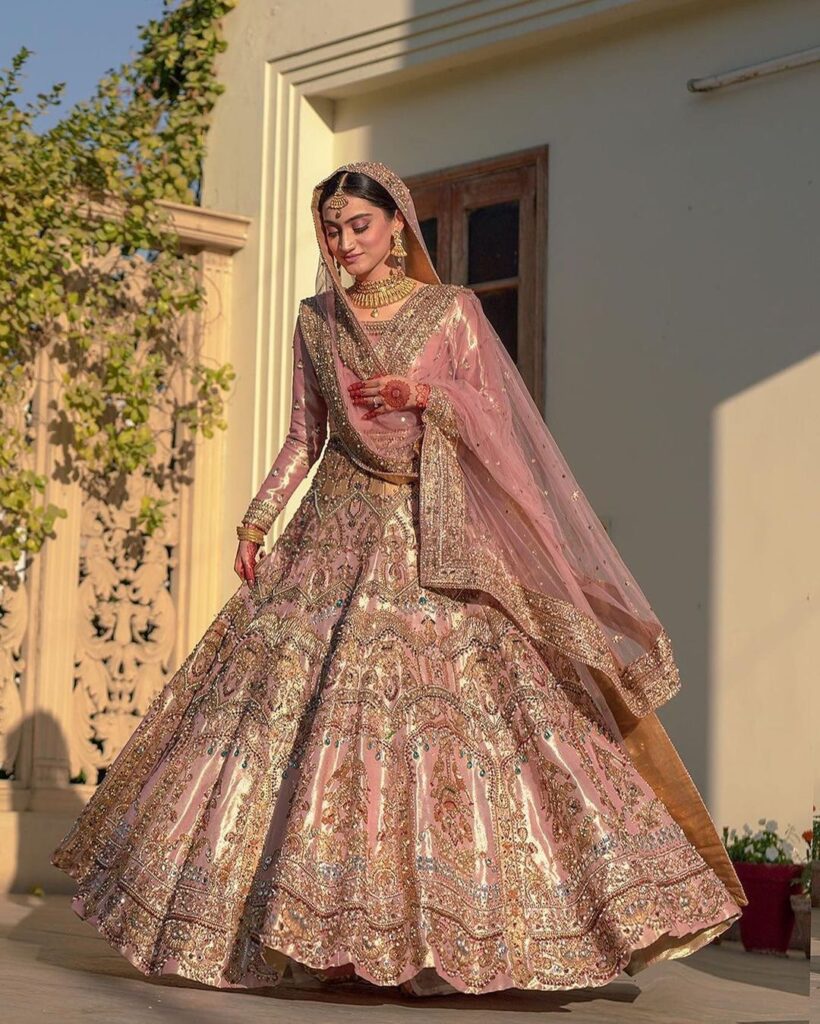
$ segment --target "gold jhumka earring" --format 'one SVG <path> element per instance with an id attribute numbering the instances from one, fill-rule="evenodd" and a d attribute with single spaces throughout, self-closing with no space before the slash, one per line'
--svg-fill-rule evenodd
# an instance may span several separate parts
<path id="1" fill-rule="evenodd" d="M 401 229 L 393 233 L 390 253 L 397 258 L 403 258 L 408 255 L 401 238 Z"/>

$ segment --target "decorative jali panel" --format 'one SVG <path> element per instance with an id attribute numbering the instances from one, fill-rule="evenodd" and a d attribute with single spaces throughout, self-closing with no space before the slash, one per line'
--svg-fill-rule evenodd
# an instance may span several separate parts
<path id="1" fill-rule="evenodd" d="M 45 499 L 66 510 L 42 551 L 30 563 L 19 587 L 0 591 L 0 810 L 15 813 L 31 809 L 52 813 L 74 813 L 84 794 L 68 782 L 96 784 L 124 746 L 153 699 L 175 669 L 178 651 L 186 652 L 192 604 L 199 629 L 218 605 L 219 585 L 210 563 L 198 562 L 191 552 L 214 549 L 223 531 L 223 504 L 213 498 L 222 491 L 226 439 L 217 436 L 200 445 L 182 426 L 176 434 L 172 411 L 192 398 L 179 377 L 168 385 L 168 403 L 157 403 L 149 425 L 165 470 L 152 483 L 132 473 L 126 489 L 113 480 L 110 500 L 88 490 L 67 463 L 62 421 L 54 423 L 54 400 L 64 383 L 65 366 L 52 363 L 44 348 L 27 402 L 0 411 L 0 425 L 27 429 L 32 439 L 32 469 L 46 477 Z M 206 295 L 206 310 L 182 315 L 177 327 L 183 351 L 216 367 L 229 360 L 230 256 L 245 243 L 250 219 L 169 203 L 183 252 L 196 254 Z M 138 314 L 145 300 L 140 265 L 135 265 L 129 301 L 122 307 L 123 335 L 140 344 L 140 332 L 128 328 L 128 318 Z M 161 501 L 164 525 L 147 537 L 137 525 L 145 496 Z"/>
<path id="2" fill-rule="evenodd" d="M 176 611 L 171 592 L 172 573 L 175 567 L 179 517 L 176 503 L 168 504 L 164 527 L 151 537 L 138 537 L 131 528 L 132 519 L 138 514 L 140 499 L 138 495 L 117 509 L 93 499 L 83 505 L 80 545 L 80 571 L 75 674 L 73 689 L 73 724 L 70 748 L 71 778 L 83 774 L 85 781 L 93 784 L 100 780 L 99 772 L 110 766 L 170 673 L 175 640 Z"/>

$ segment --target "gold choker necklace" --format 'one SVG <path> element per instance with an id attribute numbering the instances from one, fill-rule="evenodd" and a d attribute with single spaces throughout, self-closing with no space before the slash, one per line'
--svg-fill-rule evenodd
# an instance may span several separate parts
<path id="1" fill-rule="evenodd" d="M 401 271 L 381 280 L 360 282 L 356 280 L 347 293 L 353 303 L 358 306 L 371 309 L 371 317 L 378 317 L 378 308 L 392 304 L 409 296 L 415 287 L 415 281 L 407 276 Z"/>

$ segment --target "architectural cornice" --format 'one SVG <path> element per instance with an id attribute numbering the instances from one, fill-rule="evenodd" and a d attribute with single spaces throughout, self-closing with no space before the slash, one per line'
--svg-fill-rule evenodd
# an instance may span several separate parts
<path id="1" fill-rule="evenodd" d="M 185 246 L 230 254 L 240 250 L 246 243 L 252 219 L 241 215 L 162 200 L 158 204 L 170 213 L 174 227 Z"/>
<path id="2" fill-rule="evenodd" d="M 692 0 L 512 0 L 463 0 L 356 33 L 332 38 L 307 48 L 275 54 L 269 61 L 291 84 L 307 95 L 343 96 L 348 93 L 365 91 L 383 77 L 423 68 L 427 73 L 440 61 L 452 64 L 466 63 L 486 55 L 485 51 L 519 48 L 523 40 L 529 46 L 548 41 L 551 37 L 588 30 L 597 25 L 611 24 L 641 15 L 682 6 Z"/>

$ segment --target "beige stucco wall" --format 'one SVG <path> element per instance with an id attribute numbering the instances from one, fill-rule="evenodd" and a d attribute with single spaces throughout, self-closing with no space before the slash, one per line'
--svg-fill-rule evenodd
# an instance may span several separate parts
<path id="1" fill-rule="evenodd" d="M 232 590 L 233 525 L 278 450 L 288 422 L 289 349 L 296 299 L 312 291 L 316 254 L 307 207 L 312 184 L 344 160 L 377 157 L 407 175 L 545 143 L 550 146 L 546 419 L 598 512 L 612 520 L 612 536 L 672 635 L 683 677 L 683 691 L 661 714 L 719 826 L 771 817 L 802 830 L 810 823 L 812 773 L 809 769 L 816 648 L 820 568 L 815 533 L 820 504 L 817 327 L 820 317 L 813 233 L 805 229 L 818 215 L 818 137 L 813 120 L 820 98 L 819 63 L 700 96 L 687 91 L 685 81 L 820 43 L 820 7 L 797 0 L 721 3 L 540 4 L 544 18 L 518 30 L 498 3 L 496 28 L 477 17 L 489 4 L 369 4 L 244 0 L 227 21 L 230 44 L 222 66 L 227 89 L 219 104 L 206 167 L 205 203 L 253 217 L 250 243 L 236 256 L 231 355 L 240 375 L 231 409 L 225 494 L 215 496 L 224 545 L 214 569 L 225 597 Z"/>

